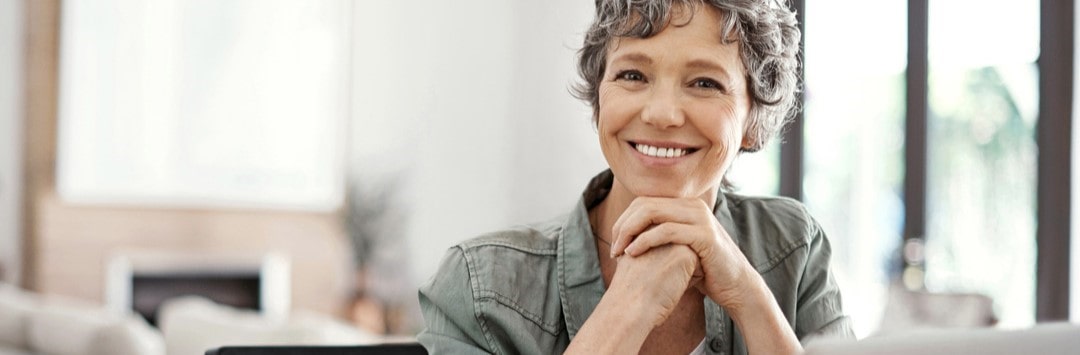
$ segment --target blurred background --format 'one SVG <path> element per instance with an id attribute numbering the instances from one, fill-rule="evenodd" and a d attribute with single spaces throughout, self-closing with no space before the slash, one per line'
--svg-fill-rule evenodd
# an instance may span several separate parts
<path id="1" fill-rule="evenodd" d="M 447 247 L 484 232 L 549 218 L 570 210 L 589 178 L 605 168 L 586 105 L 572 98 L 568 89 L 577 79 L 574 56 L 593 11 L 591 0 L 518 1 L 178 0 L 0 0 L 0 281 L 29 294 L 78 298 L 118 311 L 136 310 L 153 323 L 163 319 L 157 308 L 173 296 L 198 294 L 220 305 L 255 311 L 254 317 L 284 317 L 302 311 L 326 316 L 372 335 L 410 336 L 421 328 L 414 290 L 433 273 Z M 1073 26 L 1073 1 L 879 0 L 796 3 L 805 26 L 804 111 L 784 136 L 764 151 L 739 157 L 730 175 L 741 194 L 790 196 L 802 200 L 831 238 L 834 270 L 859 337 L 919 326 L 991 326 L 1020 329 L 1047 320 L 1080 319 L 1080 253 L 1071 221 L 1073 146 L 1073 37 L 1042 23 L 1047 10 Z M 1049 77 L 1069 90 L 1045 92 Z"/>

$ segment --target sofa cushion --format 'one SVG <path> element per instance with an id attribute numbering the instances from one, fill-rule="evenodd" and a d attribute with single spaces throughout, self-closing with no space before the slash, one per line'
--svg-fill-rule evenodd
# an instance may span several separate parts
<path id="1" fill-rule="evenodd" d="M 31 313 L 36 307 L 36 300 L 29 294 L 11 285 L 0 283 L 0 354 L 5 354 L 1 351 L 13 352 L 19 349 L 24 349 L 28 347 L 27 336 L 27 324 Z"/>
<path id="2" fill-rule="evenodd" d="M 83 355 L 90 349 L 98 330 L 120 321 L 121 316 L 84 301 L 55 297 L 50 297 L 40 302 L 40 307 L 31 314 L 29 322 L 28 335 L 29 348 L 39 353 L 54 355 Z"/>
<path id="3" fill-rule="evenodd" d="M 0 355 L 35 355 L 28 350 L 20 348 L 9 348 L 4 345 L 0 345 Z"/>
<path id="4" fill-rule="evenodd" d="M 95 331 L 92 340 L 92 347 L 88 353 L 94 355 L 165 355 L 164 341 L 159 331 L 148 324 L 142 317 L 132 314 L 119 321 L 102 327 Z"/>
<path id="5" fill-rule="evenodd" d="M 58 296 L 42 296 L 22 291 L 12 286 L 0 283 L 0 355 L 44 354 L 55 355 L 164 355 L 164 342 L 159 332 L 138 315 L 112 312 L 95 303 Z"/>
<path id="6" fill-rule="evenodd" d="M 381 339 L 374 335 L 360 329 L 353 325 L 327 315 L 308 311 L 295 311 L 291 316 L 286 328 L 298 337 L 301 344 L 320 345 L 357 345 L 378 343 Z"/>
<path id="7" fill-rule="evenodd" d="M 248 345 L 353 345 L 374 343 L 376 338 L 328 316 L 311 313 L 296 314 L 290 319 L 278 319 L 266 317 L 255 311 L 238 309 L 218 304 L 201 297 L 188 296 L 166 300 L 160 309 L 159 324 L 164 335 L 167 354 L 201 354 L 209 349 L 223 346 Z"/>

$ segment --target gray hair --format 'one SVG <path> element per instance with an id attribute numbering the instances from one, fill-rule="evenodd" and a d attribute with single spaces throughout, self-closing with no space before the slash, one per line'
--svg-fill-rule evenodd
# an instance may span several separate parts
<path id="1" fill-rule="evenodd" d="M 593 110 L 593 124 L 597 123 L 599 111 L 599 86 L 605 72 L 609 45 L 618 37 L 648 38 L 660 32 L 670 21 L 672 7 L 676 5 L 694 12 L 699 5 L 706 4 L 720 11 L 722 18 L 720 26 L 724 43 L 740 42 L 740 56 L 747 75 L 747 82 L 752 101 L 748 117 L 746 134 L 750 144 L 740 150 L 751 152 L 759 150 L 780 130 L 797 109 L 799 86 L 799 43 L 801 35 L 794 12 L 780 0 L 596 0 L 596 17 L 585 36 L 584 45 L 579 51 L 578 71 L 583 82 L 572 86 L 574 96 L 589 103 Z"/>

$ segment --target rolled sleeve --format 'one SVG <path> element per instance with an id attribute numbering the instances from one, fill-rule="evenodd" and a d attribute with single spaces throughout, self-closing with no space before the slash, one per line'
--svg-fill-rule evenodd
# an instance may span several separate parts
<path id="1" fill-rule="evenodd" d="M 850 318 L 843 314 L 840 290 L 830 270 L 831 247 L 826 236 L 818 224 L 811 219 L 811 240 L 807 246 L 808 258 L 798 286 L 798 301 L 795 332 L 804 343 L 811 338 L 824 337 L 832 337 L 855 338 Z"/>

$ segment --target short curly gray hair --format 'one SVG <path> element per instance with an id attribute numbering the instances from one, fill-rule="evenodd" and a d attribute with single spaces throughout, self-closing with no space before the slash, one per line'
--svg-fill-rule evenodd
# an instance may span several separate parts
<path id="1" fill-rule="evenodd" d="M 741 151 L 753 152 L 761 149 L 784 125 L 797 109 L 799 86 L 799 44 L 801 35 L 795 14 L 782 0 L 596 0 L 596 17 L 585 36 L 584 45 L 579 51 L 578 71 L 583 82 L 573 86 L 572 90 L 575 96 L 589 103 L 593 110 L 593 124 L 597 123 L 599 111 L 599 85 L 603 78 L 610 44 L 618 37 L 648 38 L 660 32 L 670 22 L 673 5 L 694 12 L 699 5 L 708 5 L 720 11 L 722 36 L 725 42 L 740 41 L 740 55 L 747 74 L 747 81 L 752 101 L 748 118 L 746 135 L 751 143 Z"/>

